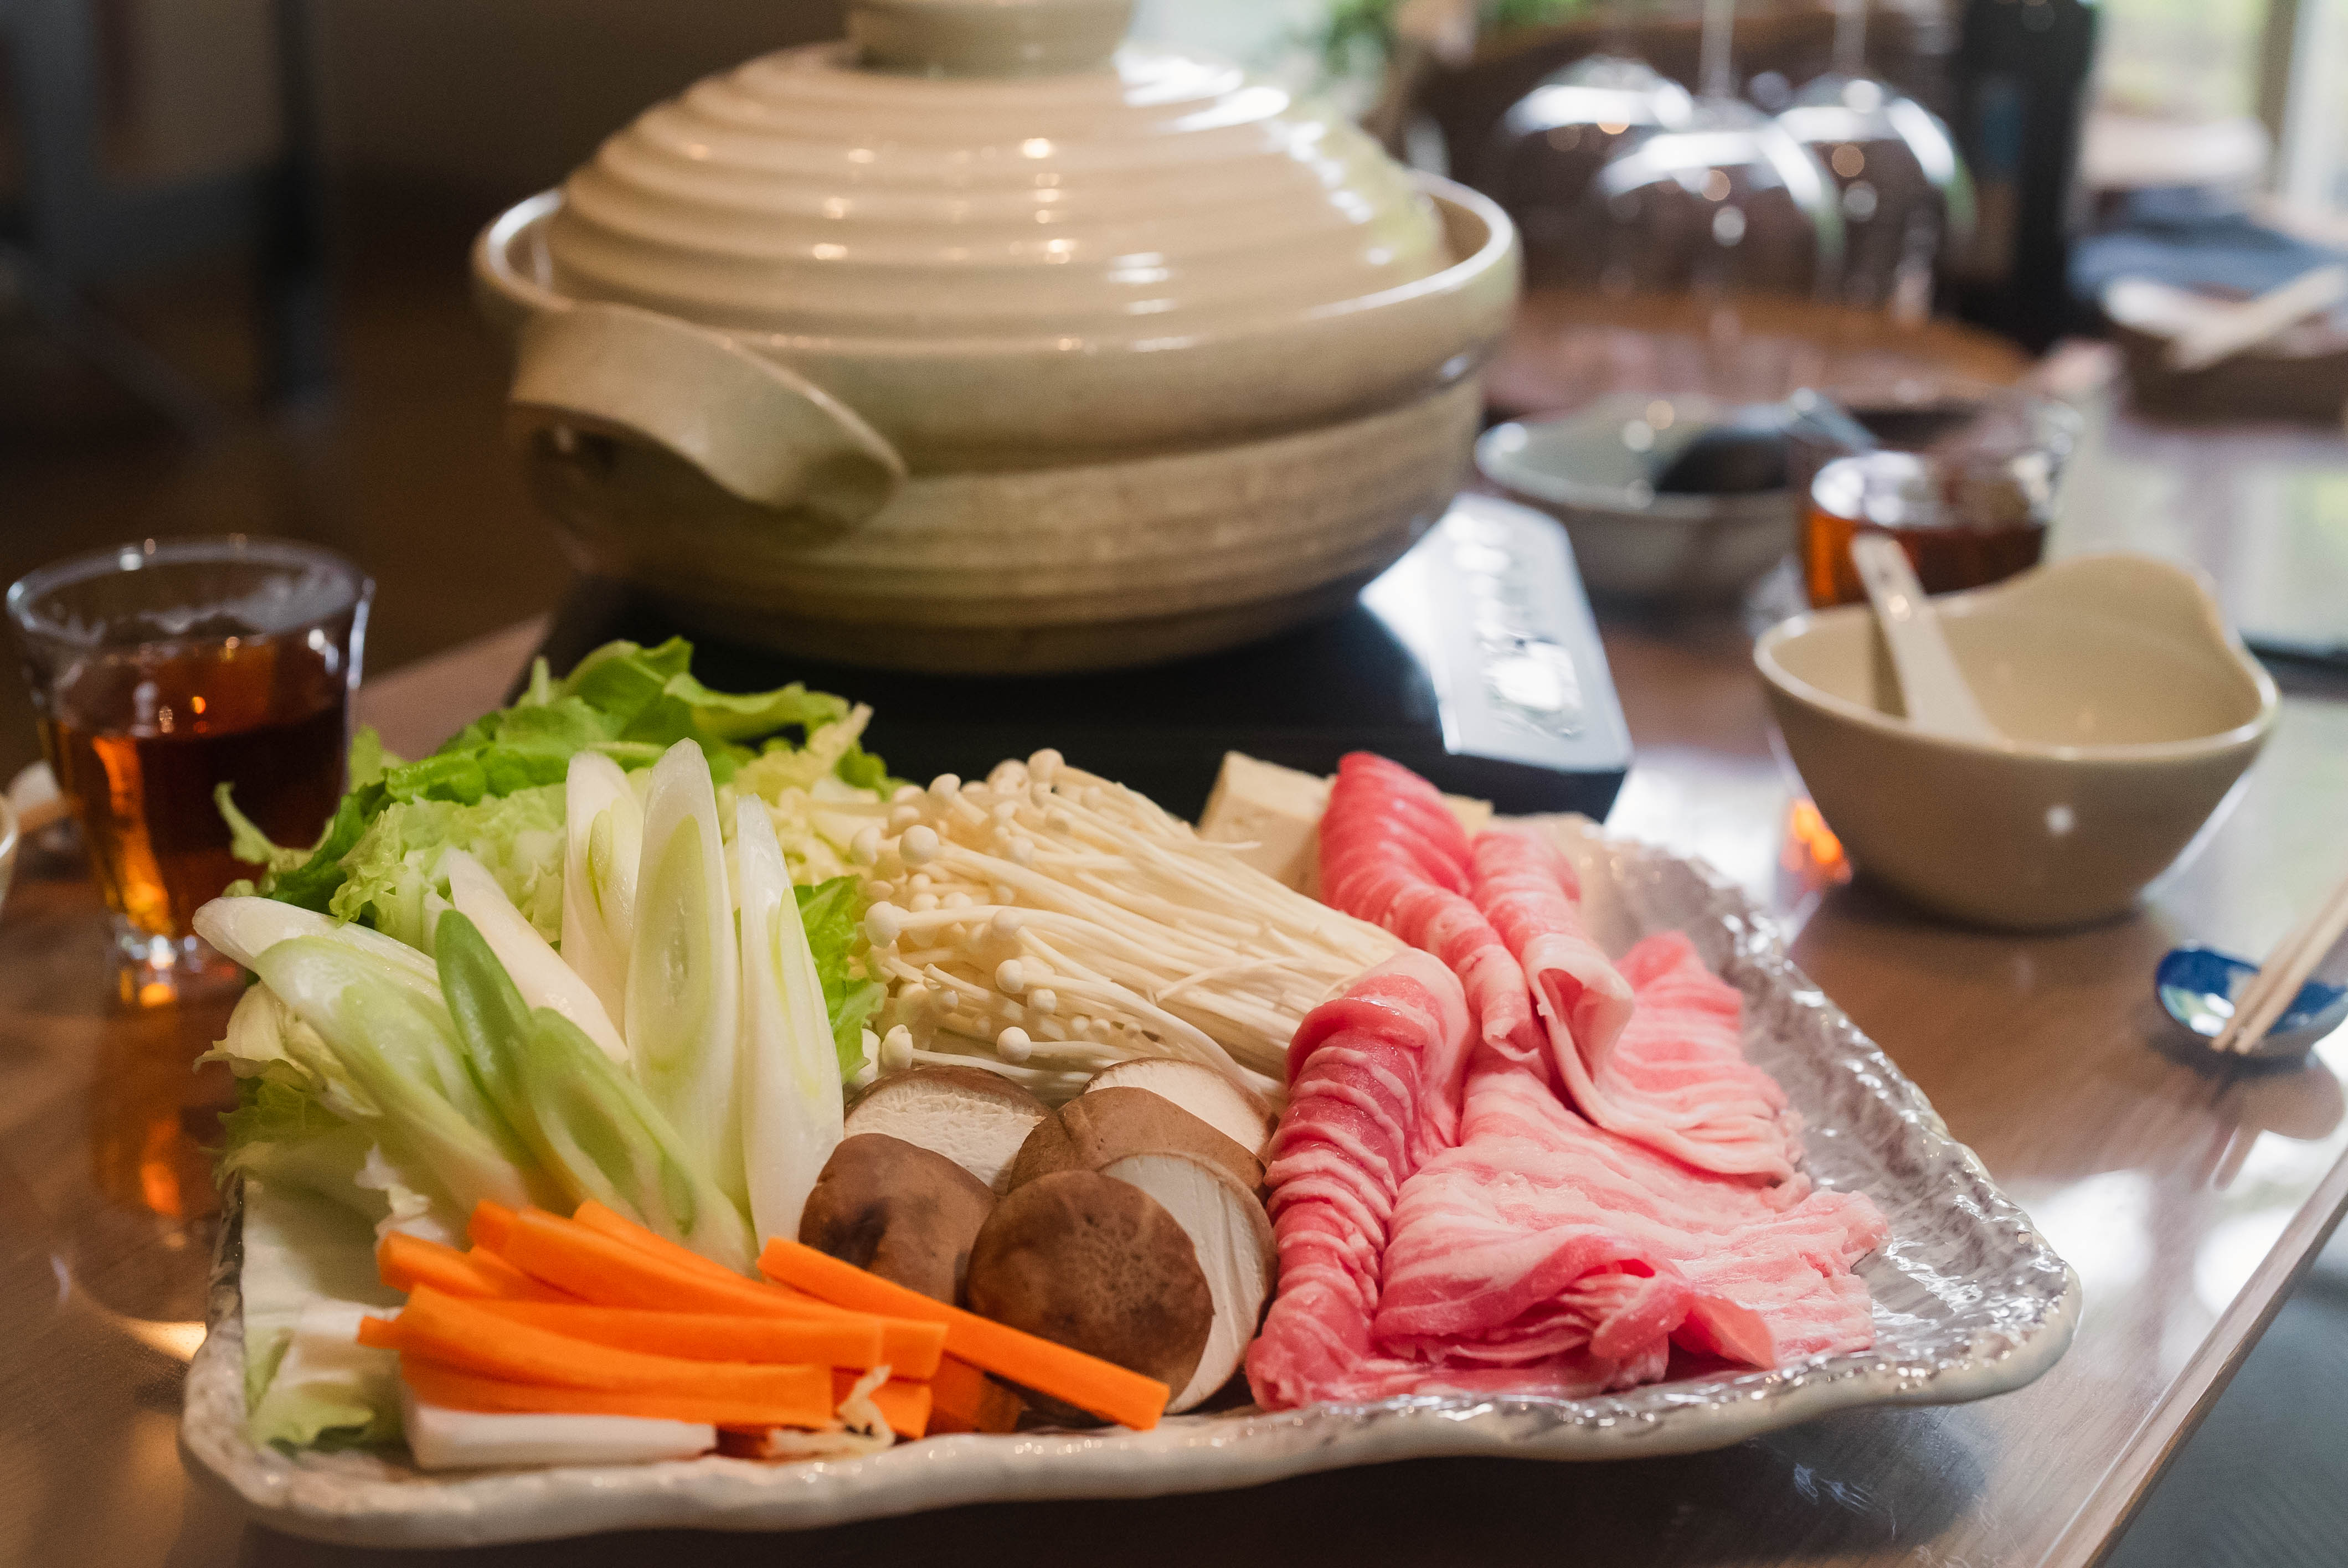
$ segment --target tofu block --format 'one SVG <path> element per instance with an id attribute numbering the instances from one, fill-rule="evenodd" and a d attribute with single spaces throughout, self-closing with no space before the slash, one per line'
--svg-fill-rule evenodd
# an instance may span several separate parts
<path id="1" fill-rule="evenodd" d="M 1307 891 L 1317 864 L 1317 826 L 1327 802 L 1330 781 L 1306 773 L 1263 762 L 1236 752 L 1227 752 L 1198 828 L 1201 836 L 1212 842 L 1248 845 L 1238 853 L 1239 859 L 1292 888 Z"/>

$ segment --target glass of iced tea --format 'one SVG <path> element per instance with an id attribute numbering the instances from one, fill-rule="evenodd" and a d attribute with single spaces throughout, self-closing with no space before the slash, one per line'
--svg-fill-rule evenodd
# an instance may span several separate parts
<path id="1" fill-rule="evenodd" d="M 1814 607 L 1863 602 L 1868 595 L 1849 559 L 1849 542 L 1860 532 L 1885 532 L 1900 540 L 1927 593 L 1939 594 L 1987 585 L 2029 569 L 2041 559 L 2063 470 L 2076 436 L 2076 416 L 2065 404 L 2011 393 L 1970 404 L 1919 412 L 1913 446 L 1907 446 L 1904 429 L 1878 432 L 1880 447 L 1826 460 L 1807 481 L 1799 541 L 1805 587 Z"/>
<path id="2" fill-rule="evenodd" d="M 93 872 L 116 918 L 127 1000 L 166 1003 L 217 963 L 190 928 L 194 909 L 254 868 L 236 859 L 216 795 L 224 784 L 245 815 L 279 845 L 305 846 L 319 836 L 345 787 L 349 694 L 359 677 L 372 583 L 351 563 L 332 552 L 287 540 L 235 537 L 137 542 L 62 561 L 22 578 L 7 593 L 50 765 L 80 827 Z"/>

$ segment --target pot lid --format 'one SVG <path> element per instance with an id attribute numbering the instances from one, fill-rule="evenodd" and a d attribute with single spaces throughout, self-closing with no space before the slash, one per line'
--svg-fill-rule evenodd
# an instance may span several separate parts
<path id="1" fill-rule="evenodd" d="M 545 243 L 555 286 L 581 297 L 623 301 L 708 323 L 816 339 L 1061 341 L 1069 348 L 1119 342 L 1153 347 L 1336 304 L 1425 278 L 1450 264 L 1436 214 L 1401 168 L 1337 111 L 1207 57 L 1123 42 L 1132 0 L 851 0 L 848 41 L 772 54 L 699 83 L 612 137 L 567 182 Z"/>

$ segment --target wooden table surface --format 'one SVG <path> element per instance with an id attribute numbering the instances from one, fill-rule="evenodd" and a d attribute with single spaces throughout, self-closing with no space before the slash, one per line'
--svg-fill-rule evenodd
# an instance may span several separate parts
<path id="1" fill-rule="evenodd" d="M 2273 742 L 2210 833 L 2132 918 L 2069 935 L 2019 939 L 1935 926 L 1859 885 L 1816 888 L 1785 851 L 1790 792 L 1735 626 L 1614 620 L 1607 645 L 1640 754 L 1611 825 L 1704 856 L 1780 907 L 1803 968 L 1900 1063 L 2084 1277 L 2085 1310 L 2068 1357 L 2032 1389 L 1971 1407 L 1848 1413 L 1705 1456 L 1588 1466 L 1443 1460 L 1320 1475 L 1231 1494 L 1133 1501 L 975 1506 L 793 1538 L 640 1536 L 411 1557 L 326 1549 L 243 1525 L 228 1503 L 184 1477 L 173 1443 L 180 1374 L 195 1342 L 211 1201 L 201 1153 L 221 1086 L 185 1066 L 217 1027 L 217 1009 L 128 1018 L 115 1009 L 98 905 L 76 863 L 30 853 L 0 918 L 0 1563 L 200 1567 L 384 1561 L 582 1565 L 644 1562 L 845 1563 L 1027 1561 L 1172 1564 L 1618 1562 L 1629 1563 L 2082 1564 L 2094 1561 L 2259 1332 L 2348 1201 L 2347 1030 L 2293 1069 L 2222 1069 L 2170 1047 L 2154 1012 L 2148 976 L 2159 953 L 2185 938 L 2260 951 L 2348 861 L 2348 682 L 2298 676 Z M 499 697 L 537 634 L 530 625 L 367 687 L 361 708 L 396 748 L 421 749 Z"/>

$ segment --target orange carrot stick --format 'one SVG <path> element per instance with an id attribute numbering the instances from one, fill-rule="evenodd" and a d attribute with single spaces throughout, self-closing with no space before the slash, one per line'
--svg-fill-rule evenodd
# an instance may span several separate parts
<path id="1" fill-rule="evenodd" d="M 572 1217 L 577 1223 L 619 1241 L 627 1242 L 685 1268 L 732 1281 L 743 1278 L 729 1269 L 591 1199 L 582 1203 Z"/>
<path id="2" fill-rule="evenodd" d="M 497 1251 L 502 1251 L 503 1239 L 510 1231 L 516 1211 L 490 1200 L 484 1199 L 478 1202 L 469 1222 L 469 1239 L 476 1245 Z"/>
<path id="3" fill-rule="evenodd" d="M 952 1356 L 943 1358 L 930 1382 L 932 1399 L 928 1431 L 934 1434 L 959 1432 L 1006 1433 L 1014 1430 L 1024 1404 L 1016 1394 L 968 1362 Z"/>
<path id="4" fill-rule="evenodd" d="M 943 1323 L 947 1328 L 945 1350 L 976 1367 L 1108 1420 L 1142 1431 L 1156 1426 L 1170 1393 L 1165 1384 L 1114 1364 L 944 1304 L 800 1244 L 778 1237 L 770 1240 L 758 1260 L 762 1273 L 833 1303 L 858 1310 Z"/>
<path id="5" fill-rule="evenodd" d="M 729 1274 L 711 1275 L 687 1268 L 577 1223 L 542 1213 L 526 1211 L 514 1215 L 510 1232 L 496 1250 L 523 1272 L 597 1305 L 721 1314 L 808 1315 L 795 1304 L 779 1298 L 769 1286 Z"/>
<path id="6" fill-rule="evenodd" d="M 860 1315 L 800 1318 L 664 1312 L 582 1305 L 489 1300 L 477 1305 L 500 1317 L 602 1346 L 694 1360 L 796 1365 L 817 1364 L 861 1371 L 883 1364 L 881 1319 Z"/>
<path id="7" fill-rule="evenodd" d="M 464 1253 L 427 1239 L 396 1232 L 384 1236 L 376 1250 L 379 1275 L 386 1287 L 406 1294 L 427 1283 L 451 1295 L 484 1296 L 499 1294 L 498 1287 Z"/>
<path id="8" fill-rule="evenodd" d="M 563 1292 L 524 1276 L 497 1256 L 476 1248 L 463 1253 L 427 1239 L 394 1232 L 378 1243 L 377 1255 L 379 1275 L 387 1287 L 406 1293 L 424 1283 L 452 1296 L 480 1298 L 502 1296 L 543 1301 L 570 1299 Z"/>
<path id="9" fill-rule="evenodd" d="M 839 1307 L 791 1286 L 768 1280 L 762 1283 L 775 1294 L 775 1302 L 804 1317 L 871 1317 L 879 1321 L 884 1337 L 880 1358 L 908 1378 L 925 1378 L 937 1369 L 937 1358 L 946 1350 L 946 1326 L 908 1317 L 889 1317 L 879 1312 L 858 1312 L 850 1307 Z"/>
<path id="10" fill-rule="evenodd" d="M 870 1396 L 895 1434 L 908 1440 L 917 1440 L 925 1436 L 932 1405 L 932 1391 L 926 1383 L 892 1379 Z"/>
<path id="11" fill-rule="evenodd" d="M 534 1278 L 517 1268 L 495 1252 L 476 1244 L 462 1255 L 495 1288 L 491 1293 L 491 1297 L 541 1302 L 572 1302 L 577 1299 L 569 1293 Z"/>
<path id="12" fill-rule="evenodd" d="M 932 1377 L 941 1364 L 948 1332 L 946 1325 L 883 1316 L 882 1359 L 891 1366 L 894 1376 L 919 1380 Z"/>
<path id="13" fill-rule="evenodd" d="M 798 1291 L 771 1286 L 773 1315 L 795 1321 L 845 1321 L 879 1324 L 883 1337 L 880 1360 L 891 1366 L 894 1375 L 922 1381 L 934 1374 L 943 1352 L 947 1332 L 944 1324 L 855 1311 L 821 1301 Z"/>
<path id="14" fill-rule="evenodd" d="M 390 1333 L 398 1348 L 476 1375 L 514 1382 L 705 1398 L 777 1401 L 803 1397 L 810 1372 L 808 1367 L 705 1361 L 609 1348 L 503 1317 L 480 1307 L 425 1286 L 411 1295 Z M 823 1389 L 829 1389 L 829 1368 L 819 1368 Z"/>
<path id="15" fill-rule="evenodd" d="M 589 1303 L 610 1307 L 730 1316 L 757 1315 L 804 1320 L 838 1317 L 849 1310 L 798 1291 L 738 1276 L 692 1254 L 695 1263 L 713 1272 L 670 1262 L 661 1255 L 585 1225 L 536 1210 L 515 1214 L 500 1253 L 526 1274 Z M 945 1343 L 946 1330 L 931 1319 L 855 1312 L 850 1317 L 883 1318 L 881 1357 L 899 1376 L 923 1379 L 934 1371 Z"/>
<path id="16" fill-rule="evenodd" d="M 832 1418 L 828 1375 L 820 1368 L 805 1368 L 805 1389 L 794 1390 L 788 1399 L 769 1399 L 747 1392 L 724 1396 L 685 1395 L 668 1391 L 627 1391 L 530 1385 L 482 1377 L 412 1353 L 401 1357 L 401 1376 L 422 1401 L 447 1409 L 499 1413 L 561 1413 L 619 1415 L 752 1428 L 784 1426 L 809 1429 L 824 1427 Z"/>

